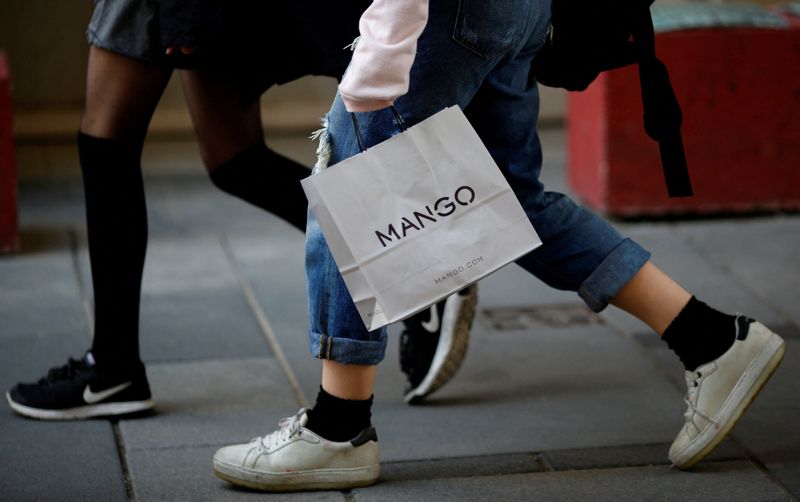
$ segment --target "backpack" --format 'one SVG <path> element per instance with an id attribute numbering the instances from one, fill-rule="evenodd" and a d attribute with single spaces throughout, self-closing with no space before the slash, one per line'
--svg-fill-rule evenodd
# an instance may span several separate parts
<path id="1" fill-rule="evenodd" d="M 666 67 L 656 56 L 654 31 L 650 10 L 653 0 L 553 0 L 551 26 L 548 39 L 533 60 L 531 78 L 546 86 L 564 88 L 570 91 L 583 91 L 601 72 L 637 63 L 638 67 L 644 113 L 644 125 L 647 135 L 658 143 L 668 193 L 670 197 L 692 196 L 692 191 L 680 129 L 682 118 L 681 109 L 671 85 Z"/>

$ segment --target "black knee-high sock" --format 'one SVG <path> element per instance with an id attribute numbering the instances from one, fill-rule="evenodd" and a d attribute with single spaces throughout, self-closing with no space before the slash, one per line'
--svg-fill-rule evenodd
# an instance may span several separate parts
<path id="1" fill-rule="evenodd" d="M 135 368 L 140 362 L 138 338 L 140 291 L 147 241 L 147 221 L 144 190 L 140 166 L 141 142 L 96 138 L 79 132 L 78 138 L 79 154 L 85 193 L 87 233 L 95 304 L 95 319 L 94 336 L 91 350 L 99 367 L 114 372 L 122 372 Z"/>
<path id="2" fill-rule="evenodd" d="M 262 143 L 247 148 L 212 171 L 210 177 L 213 183 L 222 190 L 280 217 L 305 232 L 307 212 L 307 201 L 299 181 L 311 174 L 307 168 L 269 149 Z"/>
<path id="3" fill-rule="evenodd" d="M 341 442 L 351 440 L 357 436 L 362 431 L 371 425 L 371 409 L 373 396 L 366 400 L 350 400 L 338 398 L 328 393 L 321 386 L 314 408 L 308 411 L 308 420 L 306 427 L 322 437 L 331 441 Z"/>
<path id="4" fill-rule="evenodd" d="M 662 338 L 679 357 L 686 369 L 690 371 L 721 356 L 733 345 L 736 337 L 736 317 L 719 312 L 692 296 L 690 300 L 665 331 Z"/>

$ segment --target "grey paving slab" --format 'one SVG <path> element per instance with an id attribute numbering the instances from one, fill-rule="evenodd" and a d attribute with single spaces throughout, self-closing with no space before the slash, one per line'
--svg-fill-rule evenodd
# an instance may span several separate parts
<path id="1" fill-rule="evenodd" d="M 19 184 L 19 215 L 21 228 L 39 227 L 54 228 L 66 228 L 83 227 L 85 223 L 84 196 L 82 184 L 79 180 L 67 180 L 54 182 L 24 182 Z"/>
<path id="2" fill-rule="evenodd" d="M 202 290 L 209 291 L 228 288 L 236 285 L 236 279 L 232 272 L 216 235 L 175 235 L 168 237 L 154 239 L 149 243 L 143 281 L 143 295 L 154 295 Z"/>
<path id="3" fill-rule="evenodd" d="M 788 499 L 787 494 L 765 477 L 751 464 L 743 462 L 726 462 L 706 465 L 696 472 L 684 473 L 665 467 L 649 467 L 525 474 L 501 476 L 441 479 L 424 481 L 380 483 L 372 487 L 352 490 L 356 501 L 417 501 L 421 500 L 454 501 L 488 500 L 603 501 L 725 501 L 775 501 Z"/>
<path id="4" fill-rule="evenodd" d="M 136 497 L 140 502 L 157 501 L 242 501 L 265 500 L 287 502 L 299 501 L 320 502 L 343 502 L 347 500 L 343 493 L 334 491 L 287 494 L 267 494 L 237 488 L 212 475 L 212 459 L 217 447 L 188 447 L 150 450 L 136 450 L 128 454 L 128 463 Z"/>
<path id="5" fill-rule="evenodd" d="M 685 288 L 702 300 L 721 310 L 729 312 L 744 312 L 767 323 L 786 323 L 786 317 L 772 305 L 770 301 L 757 294 L 720 262 L 699 249 L 695 243 L 689 241 L 678 228 L 684 229 L 688 222 L 677 225 L 666 223 L 625 224 L 624 232 L 653 253 L 653 262 Z M 616 308 L 608 308 L 603 314 L 627 332 L 649 330 L 643 323 Z M 701 233 L 695 240 L 706 242 L 707 237 Z M 741 235 L 746 235 L 749 227 L 740 229 Z M 741 249 L 742 254 L 747 252 Z"/>
<path id="6" fill-rule="evenodd" d="M 796 461 L 780 461 L 782 462 L 773 461 L 769 462 L 768 466 L 769 472 L 789 493 L 791 493 L 795 500 L 800 499 L 800 462 Z"/>
<path id="7" fill-rule="evenodd" d="M 282 348 L 307 398 L 314 400 L 320 381 L 320 362 L 309 355 L 306 283 L 304 264 L 304 235 L 289 228 L 278 228 L 270 234 L 257 236 L 235 233 L 228 236 L 235 259 L 246 281 L 251 285 L 260 307 L 267 316 L 275 336 Z"/>
<path id="8" fill-rule="evenodd" d="M 209 234 L 187 235 L 175 234 L 168 237 L 153 238 L 149 245 L 143 280 L 140 313 L 141 354 L 145 362 L 212 358 L 217 357 L 241 357 L 271 353 L 242 294 L 241 290 L 220 244 L 219 236 Z M 88 294 L 92 295 L 90 266 L 86 247 L 79 253 L 81 277 Z"/>
<path id="9" fill-rule="evenodd" d="M 456 477 L 490 476 L 537 472 L 543 472 L 548 470 L 539 455 L 532 453 L 517 453 L 466 457 L 455 457 L 425 460 L 386 462 L 382 462 L 380 479 L 384 482 L 419 480 Z"/>
<path id="10" fill-rule="evenodd" d="M 246 441 L 255 436 L 262 435 L 275 429 L 279 420 L 296 412 L 299 406 L 282 371 L 274 360 L 267 358 L 253 358 L 151 365 L 148 369 L 148 376 L 156 404 L 156 414 L 147 418 L 120 421 L 120 426 L 127 450 L 133 450 L 196 446 L 221 445 Z"/>
<path id="11" fill-rule="evenodd" d="M 119 458 L 110 424 L 106 421 L 70 422 L 45 422 L 22 418 L 13 413 L 3 399 L 0 409 L 0 463 L 3 467 L 0 473 L 0 497 L 4 500 L 127 500 Z M 86 330 L 78 333 L 30 334 L 0 339 L 0 390 L 4 394 L 9 387 L 18 381 L 33 382 L 44 376 L 50 367 L 65 364 L 68 355 L 77 356 L 86 349 L 88 338 Z"/>
<path id="12" fill-rule="evenodd" d="M 146 362 L 181 360 L 236 358 L 271 354 L 271 350 L 267 344 L 238 286 L 231 286 L 224 289 L 198 290 L 191 292 L 160 294 L 145 294 L 141 306 L 140 338 L 142 359 Z"/>
<path id="13" fill-rule="evenodd" d="M 669 450 L 670 443 L 663 444 L 642 444 L 622 446 L 607 446 L 601 447 L 546 451 L 540 454 L 546 464 L 554 470 L 572 470 L 595 469 L 656 465 L 671 465 L 665 453 Z M 732 441 L 725 441 L 703 461 L 708 462 L 738 460 L 746 460 L 746 452 Z"/>
<path id="14" fill-rule="evenodd" d="M 127 497 L 120 463 L 110 424 L 105 421 L 71 422 L 50 422 L 34 421 L 13 416 L 5 406 L 0 415 L 0 462 L 4 466 L 0 475 L 0 498 L 9 501 L 40 500 L 44 501 L 55 500 L 76 501 L 93 500 L 124 501 Z"/>
<path id="15" fill-rule="evenodd" d="M 168 232 L 171 225 L 183 232 L 209 232 L 248 231 L 258 233 L 268 233 L 274 225 L 288 225 L 273 215 L 219 190 L 206 177 L 183 177 L 164 177 L 148 180 L 148 190 L 153 195 L 149 199 L 153 217 L 163 221 L 163 231 Z"/>
<path id="16" fill-rule="evenodd" d="M 783 315 L 800 325 L 800 311 L 797 307 L 798 289 L 800 282 L 800 262 L 797 258 L 800 245 L 800 215 L 786 215 L 767 218 L 738 219 L 698 224 L 688 223 L 681 226 L 681 231 L 692 238 L 692 243 L 699 247 L 711 259 L 728 269 L 730 273 L 765 300 L 780 310 Z"/>
<path id="17" fill-rule="evenodd" d="M 225 290 L 238 285 L 220 243 L 220 234 L 211 232 L 194 233 L 182 232 L 174 232 L 167 235 L 150 237 L 148 245 L 142 284 L 142 292 L 143 296 L 203 291 Z M 91 285 L 91 271 L 85 241 L 81 247 L 79 254 L 81 277 L 85 284 Z M 87 288 L 90 295 L 92 294 L 91 288 Z"/>
<path id="18" fill-rule="evenodd" d="M 12 256 L 0 257 L 0 337 L 14 336 L 25 333 L 50 333 L 86 330 L 86 319 L 76 274 L 70 252 L 66 250 L 55 250 L 33 251 Z M 60 239 L 66 239 L 66 235 L 62 233 Z"/>
<path id="19" fill-rule="evenodd" d="M 681 393 L 669 384 L 637 346 L 604 326 L 555 328 L 544 326 L 530 331 L 488 332 L 479 325 L 474 330 L 467 358 L 458 376 L 421 406 L 411 407 L 402 402 L 403 378 L 397 369 L 396 342 L 391 343 L 386 363 L 380 367 L 373 415 L 382 443 L 383 458 L 388 461 L 502 453 L 541 451 L 581 447 L 659 443 L 670 442 L 680 425 L 683 408 Z"/>
<path id="20" fill-rule="evenodd" d="M 497 306 L 504 306 L 545 305 L 581 302 L 576 293 L 557 290 L 548 286 L 516 264 L 510 264 L 479 282 L 479 309 L 490 308 Z"/>

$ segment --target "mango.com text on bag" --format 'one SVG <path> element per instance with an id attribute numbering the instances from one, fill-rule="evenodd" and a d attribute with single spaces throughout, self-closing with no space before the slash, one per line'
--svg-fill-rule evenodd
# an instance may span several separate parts
<path id="1" fill-rule="evenodd" d="M 457 267 L 443 275 L 438 277 L 434 280 L 435 284 L 440 284 L 464 272 L 468 269 L 478 266 L 483 263 L 484 259 L 483 255 L 469 260 L 463 265 Z"/>

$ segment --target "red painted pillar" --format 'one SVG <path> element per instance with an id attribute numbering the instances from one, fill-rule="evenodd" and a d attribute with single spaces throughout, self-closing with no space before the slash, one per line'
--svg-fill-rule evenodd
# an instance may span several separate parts
<path id="1" fill-rule="evenodd" d="M 10 75 L 5 54 L 0 50 L 0 253 L 8 253 L 18 250 L 19 246 L 18 205 L 15 154 L 12 131 L 12 115 L 10 93 Z"/>

